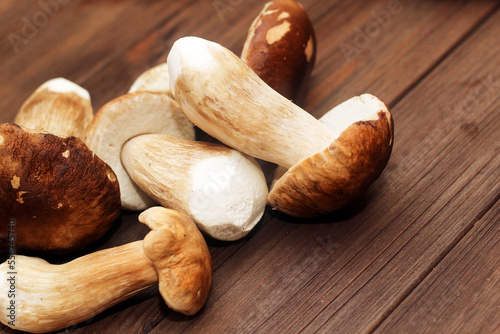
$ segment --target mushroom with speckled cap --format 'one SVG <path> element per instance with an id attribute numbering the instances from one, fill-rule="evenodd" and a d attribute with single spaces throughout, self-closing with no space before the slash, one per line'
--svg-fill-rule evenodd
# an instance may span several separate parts
<path id="1" fill-rule="evenodd" d="M 300 105 L 316 59 L 316 40 L 313 26 L 306 12 L 300 3 L 293 0 L 272 0 L 264 5 L 263 9 L 250 26 L 247 37 L 242 51 L 241 58 L 248 66 L 252 68 L 261 79 L 278 92 L 285 97 Z"/>
<path id="2" fill-rule="evenodd" d="M 0 226 L 2 239 L 8 236 L 8 221 L 15 234 L 15 246 L 18 250 L 45 253 L 65 253 L 80 249 L 103 236 L 119 216 L 121 211 L 119 185 L 115 175 L 109 166 L 100 159 L 79 139 L 75 137 L 62 138 L 52 134 L 37 132 L 23 128 L 16 124 L 5 123 L 0 125 L 0 216 L 6 221 Z M 4 239 L 1 244 L 8 242 Z"/>

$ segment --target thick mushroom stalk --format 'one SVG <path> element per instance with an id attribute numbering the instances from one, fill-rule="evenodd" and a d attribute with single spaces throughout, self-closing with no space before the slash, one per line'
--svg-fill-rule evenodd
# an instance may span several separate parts
<path id="1" fill-rule="evenodd" d="M 123 144 L 129 139 L 142 134 L 165 134 L 177 137 L 194 140 L 195 134 L 193 125 L 185 116 L 175 101 L 166 94 L 144 91 L 138 91 L 120 97 L 109 102 L 98 111 L 88 127 L 86 134 L 86 141 L 90 148 L 102 159 L 109 164 L 117 176 L 120 186 L 122 206 L 124 209 L 138 211 L 143 210 L 154 205 L 155 201 L 148 196 L 132 181 L 121 162 L 120 156 Z"/>
<path id="2" fill-rule="evenodd" d="M 83 139 L 86 128 L 92 119 L 93 115 L 93 111 L 88 91 L 76 84 L 64 78 L 58 78 L 47 81 L 43 84 L 24 102 L 15 118 L 14 122 L 18 124 L 34 130 L 49 132 L 65 137 L 74 136 Z"/>
<path id="3" fill-rule="evenodd" d="M 288 197 L 286 201 L 278 202 L 274 196 L 267 199 L 273 207 L 294 216 L 311 217 L 335 210 L 349 203 L 379 177 L 389 158 L 392 149 L 393 125 L 391 114 L 383 102 L 370 95 L 359 97 L 360 103 L 348 104 L 335 116 L 342 125 L 345 117 L 348 126 L 339 134 L 273 90 L 233 53 L 218 44 L 194 37 L 184 37 L 175 42 L 167 59 L 170 76 L 170 84 L 175 98 L 189 119 L 206 132 L 224 143 L 249 155 L 278 164 L 290 170 L 286 182 L 293 190 L 293 196 L 284 191 L 282 195 Z M 351 107 L 362 106 L 360 110 L 351 110 Z"/>
<path id="4" fill-rule="evenodd" d="M 130 140 L 122 147 L 122 162 L 133 181 L 148 195 L 164 206 L 178 210 L 190 216 L 202 230 L 214 238 L 227 241 L 240 239 L 250 232 L 259 221 L 264 213 L 268 191 L 264 174 L 255 160 L 223 145 L 185 140 L 166 135 L 141 135 Z"/>
<path id="5" fill-rule="evenodd" d="M 230 51 L 218 44 L 195 37 L 185 37 L 176 41 L 169 54 L 167 62 L 169 67 L 170 83 L 175 98 L 188 118 L 207 133 L 230 146 L 254 157 L 281 165 L 289 168 L 299 161 L 327 147 L 333 141 L 333 136 L 328 128 L 319 122 L 311 115 L 269 87 L 257 74 Z"/>
<path id="6" fill-rule="evenodd" d="M 0 124 L 0 217 L 5 220 L 0 225 L 0 242 L 4 242 L 7 235 L 7 219 L 15 223 L 16 245 L 19 250 L 49 253 L 64 253 L 80 249 L 103 236 L 119 216 L 121 209 L 119 186 L 115 175 L 109 166 L 95 155 L 81 140 L 75 137 L 62 138 L 52 134 L 35 132 L 14 124 Z"/>
<path id="7" fill-rule="evenodd" d="M 255 19 L 250 27 L 240 58 L 259 75 L 268 85 L 287 98 L 292 100 L 299 105 L 310 77 L 316 56 L 316 41 L 313 26 L 304 8 L 297 2 L 293 0 L 272 0 L 266 4 L 261 12 Z"/>
<path id="8" fill-rule="evenodd" d="M 159 207 L 153 207 L 141 214 L 138 219 L 153 229 L 143 240 L 89 254 L 64 264 L 58 265 L 51 264 L 42 259 L 24 256 L 15 256 L 15 266 L 16 274 L 8 274 L 12 272 L 7 261 L 0 265 L 1 276 L 11 279 L 0 279 L 0 290 L 8 291 L 11 284 L 15 286 L 15 294 L 12 298 L 5 294 L 0 294 L 0 306 L 4 311 L 13 305 L 15 312 L 0 312 L 0 321 L 11 328 L 35 333 L 41 333 L 59 330 L 91 318 L 110 307 L 135 295 L 141 291 L 158 283 L 160 292 L 169 307 L 176 311 L 189 315 L 196 313 L 205 303 L 210 289 L 212 278 L 211 258 L 205 241 L 193 222 L 186 216 L 177 212 Z"/>

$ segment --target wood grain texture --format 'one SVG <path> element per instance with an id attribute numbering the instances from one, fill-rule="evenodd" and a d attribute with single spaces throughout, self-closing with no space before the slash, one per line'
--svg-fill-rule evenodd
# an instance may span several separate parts
<path id="1" fill-rule="evenodd" d="M 500 331 L 500 319 L 499 315 L 500 295 L 498 287 L 500 283 L 500 227 L 500 200 L 494 205 L 472 228 L 426 278 L 382 324 L 377 329 L 376 333 L 412 333 L 416 332 L 429 333 L 444 332 L 467 333 L 495 333 Z M 500 181 L 497 174 L 496 183 Z"/>
<path id="2" fill-rule="evenodd" d="M 319 1 L 303 0 L 303 4 L 313 23 L 318 41 L 318 55 L 304 107 L 318 117 L 343 100 L 364 92 L 376 94 L 392 107 L 396 131 L 393 155 L 384 174 L 361 198 L 344 210 L 306 222 L 267 210 L 261 222 L 251 235 L 239 242 L 223 243 L 208 239 L 214 267 L 214 285 L 206 307 L 196 317 L 187 317 L 174 313 L 165 306 L 155 287 L 83 323 L 67 329 L 72 333 L 185 333 L 358 332 L 478 332 L 498 331 L 498 291 L 493 284 L 498 281 L 498 247 L 496 242 L 498 215 L 500 136 L 500 68 L 498 38 L 500 17 L 497 1 L 399 1 L 399 7 L 392 7 L 394 1 Z M 32 18 L 41 8 L 39 2 L 20 2 L 8 0 L 0 4 L 0 121 L 11 121 L 22 103 L 40 83 L 57 76 L 65 76 L 90 90 L 95 110 L 111 99 L 125 93 L 136 77 L 149 67 L 164 61 L 173 42 L 179 37 L 193 35 L 213 40 L 239 54 L 251 22 L 260 11 L 265 1 L 186 1 L 76 0 L 68 2 L 16 53 L 7 37 L 12 32 L 22 34 L 23 17 Z M 148 229 L 137 221 L 137 214 L 126 212 L 106 237 L 78 254 L 49 259 L 62 262 L 82 254 L 143 238 Z M 263 164 L 267 178 L 272 175 L 273 165 Z M 485 267 L 473 264 L 474 254 L 481 257 Z M 345 46 L 356 47 L 355 52 L 346 57 Z M 2 326 L 1 333 L 17 333 Z M 387 12 L 392 14 L 384 21 L 383 14 Z M 477 253 L 465 254 L 474 248 Z"/>

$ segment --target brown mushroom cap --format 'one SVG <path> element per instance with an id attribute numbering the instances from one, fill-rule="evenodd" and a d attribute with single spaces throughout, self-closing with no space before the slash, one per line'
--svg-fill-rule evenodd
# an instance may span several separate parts
<path id="1" fill-rule="evenodd" d="M 275 182 L 268 196 L 268 202 L 273 208 L 292 216 L 301 217 L 314 217 L 337 210 L 350 203 L 369 187 L 381 174 L 390 157 L 393 144 L 393 123 L 391 114 L 383 102 L 372 96 L 366 94 L 347 101 L 343 104 L 348 106 L 344 112 L 352 112 L 351 108 L 355 108 L 357 103 L 372 104 L 369 108 L 374 108 L 376 117 L 368 120 L 360 120 L 350 125 L 345 129 L 331 129 L 340 132 L 338 138 L 332 142 L 330 146 L 293 166 Z M 342 123 L 341 119 L 336 123 Z"/>
<path id="2" fill-rule="evenodd" d="M 194 314 L 199 311 L 207 299 L 212 283 L 212 265 L 210 253 L 203 237 L 193 221 L 187 216 L 179 212 L 161 207 L 153 207 L 139 214 L 139 221 L 149 226 L 152 230 L 145 238 L 143 242 L 144 252 L 155 265 L 158 273 L 160 293 L 169 307 L 175 311 L 190 315 Z"/>
<path id="3" fill-rule="evenodd" d="M 52 134 L 33 132 L 14 124 L 0 124 L 0 215 L 5 221 L 0 227 L 2 237 L 7 235 L 7 220 L 15 222 L 15 245 L 20 250 L 41 252 L 62 253 L 80 249 L 103 236 L 120 214 L 121 206 L 118 182 L 111 168 L 101 160 L 80 140 L 74 137 L 62 138 Z"/>
<path id="4" fill-rule="evenodd" d="M 263 10 L 256 18 L 251 26 L 240 58 L 248 65 L 271 87 L 287 98 L 299 103 L 311 74 L 316 59 L 316 41 L 313 27 L 305 10 L 300 4 L 293 0 L 273 0 L 265 5 Z"/>

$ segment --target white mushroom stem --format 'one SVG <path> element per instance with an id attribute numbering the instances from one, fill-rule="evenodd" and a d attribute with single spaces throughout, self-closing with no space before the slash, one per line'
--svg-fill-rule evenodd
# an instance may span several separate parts
<path id="1" fill-rule="evenodd" d="M 234 54 L 218 44 L 194 37 L 184 37 L 175 42 L 167 59 L 171 88 L 175 98 L 188 118 L 207 133 L 228 145 L 252 156 L 284 166 L 288 168 L 300 161 L 326 148 L 333 140 L 331 131 L 308 113 L 285 98 L 271 88 Z"/>
<path id="2" fill-rule="evenodd" d="M 92 119 L 93 115 L 93 111 L 90 98 L 88 91 L 76 84 L 64 78 L 58 78 L 47 81 L 43 84 L 24 102 L 15 118 L 14 122 L 18 124 L 34 130 L 50 132 L 58 135 L 64 137 L 74 136 L 83 139 L 86 128 Z"/>
<path id="3" fill-rule="evenodd" d="M 197 223 L 198 227 L 213 237 L 220 240 L 237 240 L 248 234 L 258 222 L 264 213 L 268 191 L 264 174 L 255 160 L 223 145 L 214 144 L 185 140 L 166 135 L 142 135 L 129 140 L 122 148 L 122 162 L 133 181 L 147 194 L 164 206 L 178 210 L 188 215 Z"/>
<path id="4" fill-rule="evenodd" d="M 65 264 L 53 265 L 41 259 L 24 256 L 16 256 L 0 265 L 0 271 L 5 279 L 0 280 L 0 289 L 8 293 L 0 294 L 0 322 L 14 329 L 37 333 L 55 331 L 79 323 L 92 317 L 112 306 L 159 282 L 161 294 L 171 309 L 187 314 L 193 314 L 199 310 L 206 300 L 210 288 L 212 275 L 210 254 L 203 238 L 192 221 L 184 215 L 164 208 L 156 207 L 143 212 L 138 218 L 153 229 L 143 240 L 89 254 Z"/>
<path id="5" fill-rule="evenodd" d="M 336 108 L 330 116 L 325 117 L 324 124 L 279 94 L 266 84 L 245 64 L 229 50 L 215 43 L 194 37 L 184 37 L 175 42 L 167 59 L 170 76 L 170 84 L 175 98 L 188 118 L 203 130 L 224 143 L 249 155 L 278 164 L 289 170 L 274 185 L 268 197 L 268 202 L 273 208 L 297 217 L 313 217 L 339 209 L 350 203 L 364 191 L 380 176 L 388 161 L 392 150 L 393 126 L 390 112 L 383 102 L 369 94 L 357 97 Z M 282 174 L 284 170 L 279 170 L 278 175 Z"/>

